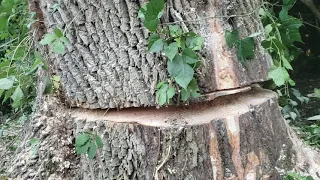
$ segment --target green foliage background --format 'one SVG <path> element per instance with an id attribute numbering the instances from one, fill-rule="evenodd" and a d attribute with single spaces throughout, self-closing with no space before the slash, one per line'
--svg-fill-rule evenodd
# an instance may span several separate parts
<path id="1" fill-rule="evenodd" d="M 36 80 L 35 73 L 39 65 L 42 64 L 40 55 L 32 49 L 33 39 L 32 32 L 29 32 L 30 25 L 35 20 L 31 20 L 34 14 L 28 12 L 27 4 L 27 0 L 2 0 L 0 7 L 1 16 L 0 17 L 0 95 L 0 110 L 6 113 L 12 111 L 17 112 L 20 110 L 26 112 L 32 110 L 33 102 L 35 95 L 35 86 Z"/>

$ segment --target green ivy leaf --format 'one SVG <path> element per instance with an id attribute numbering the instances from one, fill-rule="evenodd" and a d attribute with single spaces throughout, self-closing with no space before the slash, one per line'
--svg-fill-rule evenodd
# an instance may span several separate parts
<path id="1" fill-rule="evenodd" d="M 243 62 L 254 57 L 254 51 L 255 47 L 254 40 L 252 37 L 248 37 L 244 39 L 239 41 L 237 45 L 237 56 L 240 61 Z"/>
<path id="2" fill-rule="evenodd" d="M 29 143 L 31 147 L 30 154 L 31 157 L 34 157 L 37 153 L 38 146 L 40 145 L 40 140 L 36 138 L 33 138 L 29 140 Z"/>
<path id="3" fill-rule="evenodd" d="M 282 39 L 285 45 L 290 46 L 296 41 L 297 42 L 302 42 L 302 41 L 299 29 L 303 24 L 302 23 L 300 20 L 291 16 L 286 16 L 281 19 L 282 23 L 282 24 L 281 28 L 279 28 L 281 36 Z"/>
<path id="4" fill-rule="evenodd" d="M 141 20 L 145 21 L 145 16 L 147 9 L 146 5 L 142 7 L 139 9 L 138 16 L 138 18 L 143 19 Z"/>
<path id="5" fill-rule="evenodd" d="M 162 86 L 164 83 L 165 85 L 165 81 L 161 81 L 163 82 L 159 82 L 157 85 L 157 89 L 159 90 Z"/>
<path id="6" fill-rule="evenodd" d="M 90 139 L 90 135 L 86 133 L 83 133 L 77 136 L 75 142 L 77 147 L 78 146 L 82 146 Z"/>
<path id="7" fill-rule="evenodd" d="M 272 70 L 268 73 L 268 77 L 272 79 L 276 85 L 280 87 L 280 86 L 284 85 L 287 80 L 289 80 L 289 76 L 290 77 L 287 71 L 284 67 L 277 67 L 277 68 Z"/>
<path id="8" fill-rule="evenodd" d="M 14 91 L 13 87 L 12 89 L 7 90 L 5 93 L 2 103 L 4 103 L 10 98 Z"/>
<path id="9" fill-rule="evenodd" d="M 51 80 L 49 76 L 46 76 L 44 80 L 44 86 L 45 84 L 44 91 L 43 93 L 46 94 L 52 94 L 53 92 L 52 84 Z"/>
<path id="10" fill-rule="evenodd" d="M 274 36 L 271 37 L 267 39 L 262 41 L 261 45 L 266 49 L 270 51 L 272 50 L 272 51 L 276 50 L 283 51 L 287 50 L 286 46 L 284 45 L 283 44 L 281 41 Z"/>
<path id="11" fill-rule="evenodd" d="M 0 89 L 8 90 L 9 89 L 13 87 L 14 82 L 14 78 L 1 78 L 0 81 Z"/>
<path id="12" fill-rule="evenodd" d="M 91 143 L 91 141 L 89 140 L 85 142 L 86 143 L 81 146 L 76 146 L 76 153 L 79 154 L 84 154 L 88 152 L 89 147 Z"/>
<path id="13" fill-rule="evenodd" d="M 158 103 L 160 106 L 164 105 L 167 101 L 167 94 L 168 88 L 169 90 L 168 84 L 163 84 L 159 90 L 157 92 L 157 97 Z"/>
<path id="14" fill-rule="evenodd" d="M 40 41 L 41 46 L 42 45 L 46 45 L 50 44 L 57 38 L 55 34 L 45 34 L 44 38 Z"/>
<path id="15" fill-rule="evenodd" d="M 143 13 L 143 15 L 139 14 L 142 19 L 144 18 L 144 24 L 146 28 L 152 32 L 156 31 L 157 27 L 159 23 L 159 19 L 162 16 L 164 7 L 164 0 L 152 0 L 147 4 L 145 9 L 141 9 L 141 13 Z"/>
<path id="16" fill-rule="evenodd" d="M 27 75 L 30 75 L 34 73 L 38 68 L 42 61 L 40 56 L 40 58 L 36 57 L 39 55 L 36 55 L 40 53 L 39 52 L 35 52 L 35 54 L 36 58 L 34 63 L 33 64 L 30 68 L 29 72 L 27 72 Z"/>
<path id="17" fill-rule="evenodd" d="M 172 98 L 173 98 L 176 93 L 176 92 L 175 88 L 169 88 L 166 93 L 167 93 L 167 103 L 169 103 Z"/>
<path id="18" fill-rule="evenodd" d="M 146 19 L 144 23 L 145 27 L 152 32 L 155 32 L 159 23 L 159 19 L 155 18 L 153 19 Z"/>
<path id="19" fill-rule="evenodd" d="M 306 179 L 307 180 L 313 180 L 315 179 L 311 176 L 307 176 Z"/>
<path id="20" fill-rule="evenodd" d="M 197 82 L 195 78 L 193 78 L 188 87 L 189 91 L 191 91 L 191 95 L 193 98 L 197 98 L 201 96 L 201 94 L 199 92 L 199 88 Z"/>
<path id="21" fill-rule="evenodd" d="M 283 64 L 283 65 L 286 69 L 293 70 L 292 66 L 291 65 L 287 59 L 284 55 L 281 56 L 281 60 Z"/>
<path id="22" fill-rule="evenodd" d="M 312 92 L 311 97 L 320 98 L 320 89 L 315 88 L 313 94 Z"/>
<path id="23" fill-rule="evenodd" d="M 269 36 L 273 29 L 272 24 L 268 24 L 268 25 L 264 27 L 265 31 L 265 35 L 268 36 Z"/>
<path id="24" fill-rule="evenodd" d="M 182 35 L 183 33 L 182 28 L 181 30 L 180 26 L 176 25 L 169 25 L 170 36 L 174 37 L 178 37 Z"/>
<path id="25" fill-rule="evenodd" d="M 37 145 L 40 143 L 39 139 L 35 138 L 33 138 L 29 140 L 29 144 L 32 146 Z"/>
<path id="26" fill-rule="evenodd" d="M 53 78 L 54 81 L 59 82 L 60 82 L 61 78 L 60 76 L 56 75 L 54 75 Z"/>
<path id="27" fill-rule="evenodd" d="M 295 86 L 296 85 L 295 81 L 294 81 L 291 79 L 288 80 L 288 81 L 291 86 Z"/>
<path id="28" fill-rule="evenodd" d="M 204 42 L 204 38 L 200 36 L 196 35 L 192 36 L 187 36 L 186 41 L 186 43 L 187 47 L 193 50 L 201 50 L 202 46 Z"/>
<path id="29" fill-rule="evenodd" d="M 20 87 L 19 85 L 15 90 L 11 96 L 11 99 L 15 102 L 19 102 L 24 96 L 24 94 L 21 88 Z"/>
<path id="30" fill-rule="evenodd" d="M 283 0 L 283 7 L 281 8 L 288 10 L 289 10 L 293 7 L 296 2 L 296 0 Z"/>
<path id="31" fill-rule="evenodd" d="M 234 30 L 235 31 L 227 31 L 225 32 L 225 36 L 226 42 L 228 47 L 231 48 L 235 45 L 238 44 L 239 40 L 240 40 L 239 37 L 238 31 Z"/>
<path id="32" fill-rule="evenodd" d="M 191 95 L 193 98 L 197 98 L 201 97 L 201 94 L 199 92 L 195 92 L 193 91 L 192 90 Z"/>
<path id="33" fill-rule="evenodd" d="M 159 34 L 155 33 L 151 35 L 148 40 L 148 48 L 149 52 L 152 52 L 157 53 L 162 51 L 163 49 L 164 43 L 162 38 L 161 40 L 161 36 L 160 38 Z"/>
<path id="34" fill-rule="evenodd" d="M 98 147 L 98 148 L 102 148 L 103 147 L 103 143 L 101 137 L 97 135 L 95 135 L 95 140 Z"/>
<path id="35" fill-rule="evenodd" d="M 54 30 L 55 35 L 59 38 L 63 37 L 63 33 L 61 29 L 60 31 L 60 29 L 56 27 Z"/>
<path id="36" fill-rule="evenodd" d="M 180 72 L 182 67 L 183 62 L 182 60 L 182 56 L 178 54 L 179 55 L 176 55 L 172 61 L 168 61 L 167 63 L 167 67 L 169 74 L 171 78 L 175 78 Z"/>
<path id="37" fill-rule="evenodd" d="M 237 51 L 237 58 L 238 58 L 240 62 L 244 62 L 248 59 L 250 59 L 254 57 L 254 54 L 255 46 L 253 37 L 248 37 L 241 40 L 239 39 L 239 35 L 237 30 L 233 30 L 235 31 L 226 31 L 225 36 L 226 42 L 228 47 L 231 48 L 235 46 Z M 268 46 L 268 44 L 265 44 L 265 46 Z"/>
<path id="38" fill-rule="evenodd" d="M 175 78 L 175 81 L 182 87 L 186 89 L 192 79 L 193 79 L 194 71 L 192 67 L 184 62 L 181 55 L 176 55 L 174 59 L 172 61 L 168 61 L 167 67 L 169 73 L 172 78 Z"/>
<path id="39" fill-rule="evenodd" d="M 60 41 L 56 41 L 52 44 L 52 48 L 53 52 L 57 53 L 58 54 L 64 54 L 65 52 L 65 48 L 64 44 Z"/>
<path id="40" fill-rule="evenodd" d="M 96 155 L 97 149 L 95 142 L 91 141 L 90 140 L 90 145 L 88 151 L 88 158 L 90 159 L 94 159 L 95 155 Z"/>
<path id="41" fill-rule="evenodd" d="M 0 31 L 2 31 L 7 27 L 8 21 L 8 17 L 4 16 L 6 17 L 3 16 L 0 16 Z"/>
<path id="42" fill-rule="evenodd" d="M 199 57 L 198 57 L 197 53 L 192 50 L 188 48 L 187 48 L 183 50 L 182 56 L 183 62 L 184 62 L 188 64 L 194 64 L 198 62 L 199 61 Z"/>
<path id="43" fill-rule="evenodd" d="M 187 89 L 182 89 L 181 92 L 181 98 L 183 102 L 186 102 L 191 96 L 191 95 L 190 91 L 186 90 Z"/>
<path id="44" fill-rule="evenodd" d="M 178 43 L 174 42 L 169 45 L 170 46 L 165 47 L 165 54 L 169 59 L 170 60 L 172 61 L 174 57 L 175 57 L 178 52 Z"/>
<path id="45" fill-rule="evenodd" d="M 5 90 L 4 89 L 0 89 L 0 100 L 3 94 L 4 91 L 5 93 Z"/>
<path id="46" fill-rule="evenodd" d="M 61 4 L 61 0 L 58 0 L 58 2 L 54 4 L 50 7 L 51 9 L 51 11 L 53 14 L 56 10 L 57 12 L 57 10 Z"/>
<path id="47" fill-rule="evenodd" d="M 199 90 L 199 86 L 198 88 L 197 82 L 195 78 L 193 78 L 189 84 L 188 88 L 186 89 L 182 89 L 181 92 L 181 100 L 182 98 L 183 102 L 185 102 L 189 99 L 191 98 L 189 97 L 197 98 L 201 96 L 202 95 L 198 92 Z"/>
<path id="48" fill-rule="evenodd" d="M 192 79 L 193 79 L 194 71 L 192 67 L 190 67 L 190 65 L 183 63 L 181 67 L 181 69 L 177 76 L 176 75 L 175 80 L 182 88 L 187 89 L 188 86 Z"/>

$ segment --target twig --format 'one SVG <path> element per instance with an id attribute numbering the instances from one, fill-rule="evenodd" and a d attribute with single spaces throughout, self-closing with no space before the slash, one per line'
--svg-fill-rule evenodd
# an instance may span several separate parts
<path id="1" fill-rule="evenodd" d="M 258 10 L 266 4 L 270 4 L 266 2 L 265 2 L 263 3 L 257 7 L 257 8 L 250 12 L 245 14 L 222 16 L 210 16 L 198 19 L 192 20 L 183 20 L 171 22 L 159 24 L 160 25 L 168 25 L 182 23 L 190 23 L 194 22 L 205 21 L 210 19 L 221 18 L 226 18 L 243 17 L 249 16 L 251 15 L 258 11 Z M 141 28 L 136 28 L 139 29 L 144 29 L 147 27 L 139 27 Z"/>
<path id="2" fill-rule="evenodd" d="M 308 25 L 317 29 L 320 30 L 320 27 L 314 25 L 310 23 L 303 21 L 304 24 Z"/>
<path id="3" fill-rule="evenodd" d="M 103 116 L 105 116 L 110 109 L 109 107 L 104 113 Z"/>
<path id="4" fill-rule="evenodd" d="M 24 41 L 28 41 L 32 38 L 28 36 L 24 38 L 23 38 L 16 48 L 13 53 L 13 55 L 10 61 L 10 63 L 8 67 L 10 68 L 13 62 L 13 60 L 18 49 Z M 9 75 L 9 69 L 7 72 L 7 78 Z"/>
<path id="5" fill-rule="evenodd" d="M 93 160 L 92 162 L 89 158 L 89 167 L 91 175 L 91 179 L 94 180 L 95 180 L 95 177 L 93 167 Z"/>
<path id="6" fill-rule="evenodd" d="M 78 11 L 80 12 L 73 18 L 69 24 L 68 23 L 63 33 L 65 36 L 65 34 L 69 27 L 74 21 L 82 11 Z"/>
<path id="7" fill-rule="evenodd" d="M 34 179 L 39 175 L 41 171 L 41 167 L 42 167 L 45 161 L 41 161 L 43 162 L 41 163 L 36 174 L 32 180 L 36 180 Z"/>
<path id="8" fill-rule="evenodd" d="M 159 171 L 168 160 L 171 152 L 172 144 L 172 133 L 170 133 L 170 139 L 168 147 L 168 151 L 164 159 L 156 168 L 154 178 L 155 176 L 155 180 L 159 180 L 159 176 L 158 173 Z"/>
<path id="9" fill-rule="evenodd" d="M 198 19 L 192 20 L 185 20 L 177 21 L 166 23 L 159 24 L 162 25 L 166 25 L 182 23 L 194 22 L 203 21 L 210 19 L 219 18 L 226 18 L 243 17 L 249 16 L 251 15 L 258 11 L 263 5 L 268 4 L 266 3 L 262 3 L 262 4 L 252 11 L 248 13 L 244 14 L 235 15 L 221 16 L 210 16 Z"/>

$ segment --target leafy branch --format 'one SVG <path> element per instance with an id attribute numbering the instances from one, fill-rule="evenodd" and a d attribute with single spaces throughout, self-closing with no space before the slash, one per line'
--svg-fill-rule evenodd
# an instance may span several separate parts
<path id="1" fill-rule="evenodd" d="M 237 51 L 237 57 L 239 61 L 243 63 L 244 62 L 248 59 L 252 59 L 254 57 L 255 49 L 255 45 L 253 37 L 255 35 L 252 35 L 243 39 L 240 39 L 239 36 L 238 31 L 236 30 L 232 31 L 226 31 L 225 35 L 227 46 L 230 48 L 235 47 Z"/>
<path id="2" fill-rule="evenodd" d="M 201 50 L 204 40 L 204 38 L 193 32 L 184 32 L 179 25 L 169 25 L 163 28 L 159 27 L 159 23 L 162 16 L 165 4 L 164 0 L 152 0 L 141 8 L 139 12 L 138 17 L 142 19 L 146 28 L 152 33 L 148 40 L 148 51 L 154 53 L 163 53 L 167 58 L 167 70 L 170 76 L 169 80 L 158 83 L 156 96 L 158 104 L 161 106 L 167 104 L 169 104 L 176 95 L 183 101 L 185 102 L 191 98 L 191 97 L 196 98 L 200 96 L 199 89 L 195 76 L 195 71 L 200 65 L 200 57 L 199 51 Z"/>
<path id="3" fill-rule="evenodd" d="M 101 137 L 95 134 L 94 134 L 87 132 L 86 132 L 79 134 L 76 138 L 75 142 L 76 152 L 78 154 L 87 154 L 89 159 L 93 159 L 95 156 L 97 152 L 97 148 L 101 148 L 103 147 L 103 143 Z"/>
<path id="4" fill-rule="evenodd" d="M 294 86 L 295 82 L 291 79 L 288 71 L 293 70 L 293 69 L 290 63 L 297 57 L 300 52 L 300 50 L 292 43 L 297 42 L 301 42 L 301 38 L 299 30 L 303 23 L 298 19 L 287 14 L 291 8 L 292 8 L 296 1 L 297 0 L 283 0 L 283 4 L 282 9 L 278 15 L 278 16 L 273 12 L 273 8 L 267 7 L 261 8 L 259 13 L 264 24 L 266 39 L 262 42 L 262 46 L 270 53 L 274 61 L 274 65 L 271 69 L 268 75 L 274 82 L 277 87 L 285 86 L 286 95 L 289 95 L 288 84 Z"/>
<path id="5" fill-rule="evenodd" d="M 65 52 L 65 47 L 68 43 L 68 39 L 64 36 L 63 32 L 59 28 L 55 28 L 53 33 L 49 33 L 45 34 L 44 38 L 40 41 L 40 44 L 45 45 L 50 45 L 54 53 L 60 54 L 64 54 Z"/>
<path id="6" fill-rule="evenodd" d="M 34 41 L 33 35 L 29 31 L 32 23 L 34 23 L 33 16 L 34 13 L 29 13 L 27 1 L 19 0 L 11 1 L 13 0 L 2 0 L 0 3 L 1 18 L 0 16 L 0 43 L 1 41 L 0 50 L 0 102 L 5 109 L 10 105 L 16 112 L 20 112 L 22 110 L 31 111 L 33 104 L 33 100 L 36 94 L 34 82 L 36 78 L 35 73 L 39 67 L 45 68 L 45 63 L 40 56 L 40 54 L 32 49 L 33 39 Z"/>

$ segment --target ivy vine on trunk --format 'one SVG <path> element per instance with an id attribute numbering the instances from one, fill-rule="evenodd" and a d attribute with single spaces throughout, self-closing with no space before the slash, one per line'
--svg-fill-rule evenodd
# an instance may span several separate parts
<path id="1" fill-rule="evenodd" d="M 191 98 L 195 98 L 200 97 L 199 88 L 197 83 L 195 70 L 200 67 L 200 57 L 199 52 L 202 48 L 204 42 L 204 38 L 193 32 L 184 32 L 179 25 L 169 25 L 162 28 L 158 25 L 162 16 L 165 5 L 164 0 L 152 0 L 141 8 L 139 12 L 138 17 L 142 19 L 146 28 L 152 33 L 148 40 L 148 51 L 154 53 L 163 53 L 167 58 L 167 70 L 170 76 L 169 80 L 158 83 L 156 96 L 158 104 L 161 106 L 166 104 L 170 104 L 174 96 L 178 95 L 178 101 L 182 100 L 184 102 L 188 101 Z"/>

